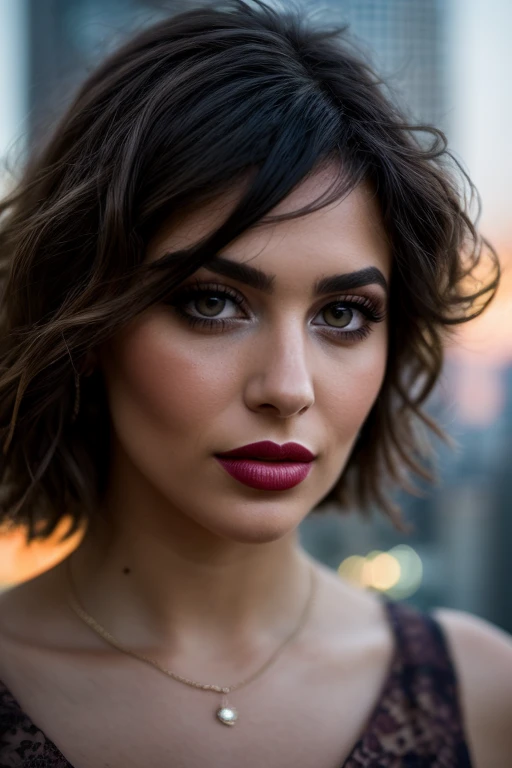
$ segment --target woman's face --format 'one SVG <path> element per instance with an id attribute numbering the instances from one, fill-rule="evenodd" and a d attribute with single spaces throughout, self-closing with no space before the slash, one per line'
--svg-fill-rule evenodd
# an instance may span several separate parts
<path id="1" fill-rule="evenodd" d="M 114 463 L 127 486 L 128 498 L 151 498 L 165 514 L 177 515 L 227 540 L 250 543 L 276 540 L 294 529 L 336 483 L 383 382 L 387 353 L 386 289 L 390 275 L 390 252 L 375 199 L 362 185 L 341 201 L 306 216 L 257 227 L 223 249 L 219 263 L 201 268 L 187 280 L 173 304 L 152 307 L 113 338 L 101 355 L 114 431 Z M 184 216 L 150 242 L 147 258 L 154 261 L 168 251 L 190 245 L 217 227 L 236 198 L 228 196 Z M 306 466 L 284 469 L 261 461 L 221 463 L 216 455 L 261 441 L 283 444 L 293 442 L 306 447 L 316 458 Z M 316 199 L 333 178 L 325 171 L 310 178 L 275 209 L 275 214 L 294 210 Z M 251 487 L 251 477 L 261 480 L 264 487 L 267 480 L 299 482 L 288 488 Z"/>

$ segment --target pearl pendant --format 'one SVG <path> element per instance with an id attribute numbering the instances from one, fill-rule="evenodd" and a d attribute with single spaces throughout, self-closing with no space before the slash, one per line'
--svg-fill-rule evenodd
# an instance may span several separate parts
<path id="1" fill-rule="evenodd" d="M 233 726 L 238 718 L 238 714 L 236 710 L 232 707 L 226 706 L 221 707 L 217 710 L 216 715 L 219 721 L 228 726 Z"/>

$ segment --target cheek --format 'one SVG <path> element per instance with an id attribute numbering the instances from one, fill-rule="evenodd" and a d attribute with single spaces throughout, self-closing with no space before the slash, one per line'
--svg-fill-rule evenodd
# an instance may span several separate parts
<path id="1" fill-rule="evenodd" d="M 143 430 L 149 428 L 168 435 L 187 431 L 189 437 L 195 428 L 201 429 L 233 399 L 232 389 L 235 378 L 224 360 L 205 345 L 204 350 L 198 354 L 197 344 L 192 346 L 189 340 L 169 328 L 164 319 L 151 315 L 138 321 L 116 337 L 105 357 L 105 369 L 111 409 L 114 422 L 130 420 L 133 426 Z"/>
<path id="2" fill-rule="evenodd" d="M 335 432 L 335 439 L 342 435 L 350 444 L 366 419 L 380 391 L 385 373 L 387 358 L 386 334 L 379 329 L 374 338 L 369 339 L 358 348 L 348 352 L 345 360 L 337 362 L 336 367 L 322 377 L 322 390 L 319 397 L 325 405 L 327 422 Z"/>

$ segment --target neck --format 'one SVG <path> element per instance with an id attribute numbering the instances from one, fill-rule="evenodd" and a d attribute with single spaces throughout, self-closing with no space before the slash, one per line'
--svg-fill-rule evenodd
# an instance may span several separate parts
<path id="1" fill-rule="evenodd" d="M 296 531 L 274 542 L 244 544 L 222 540 L 181 517 L 171 526 L 168 518 L 165 522 L 165 534 L 157 518 L 141 514 L 128 517 L 107 515 L 92 522 L 81 544 L 71 559 L 71 574 L 75 592 L 82 606 L 116 638 L 133 648 L 143 648 L 174 654 L 203 652 L 206 645 L 222 650 L 223 654 L 232 649 L 271 646 L 288 635 L 296 625 L 308 596 L 310 586 L 309 559 L 299 546 Z"/>

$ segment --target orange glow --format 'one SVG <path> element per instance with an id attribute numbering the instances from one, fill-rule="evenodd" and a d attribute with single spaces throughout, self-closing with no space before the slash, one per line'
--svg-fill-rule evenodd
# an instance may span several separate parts
<path id="1" fill-rule="evenodd" d="M 496 245 L 502 268 L 502 276 L 500 286 L 494 299 L 482 315 L 474 320 L 460 326 L 453 342 L 447 349 L 447 360 L 456 364 L 445 382 L 445 388 L 456 409 L 457 417 L 463 424 L 482 427 L 494 422 L 500 417 L 506 398 L 501 370 L 512 364 L 512 267 L 512 248 Z"/>
<path id="2" fill-rule="evenodd" d="M 84 534 L 83 529 L 64 542 L 59 541 L 69 526 L 69 520 L 62 520 L 53 535 L 45 542 L 34 542 L 27 546 L 23 529 L 5 530 L 0 534 L 0 589 L 4 589 L 33 578 L 54 566 L 72 552 L 78 545 Z"/>
<path id="3" fill-rule="evenodd" d="M 496 246 L 502 269 L 501 282 L 495 297 L 488 308 L 476 319 L 460 326 L 456 337 L 448 349 L 449 357 L 457 361 L 466 361 L 471 358 L 476 363 L 500 366 L 512 363 L 512 335 L 510 331 L 512 327 L 512 246 Z"/>

